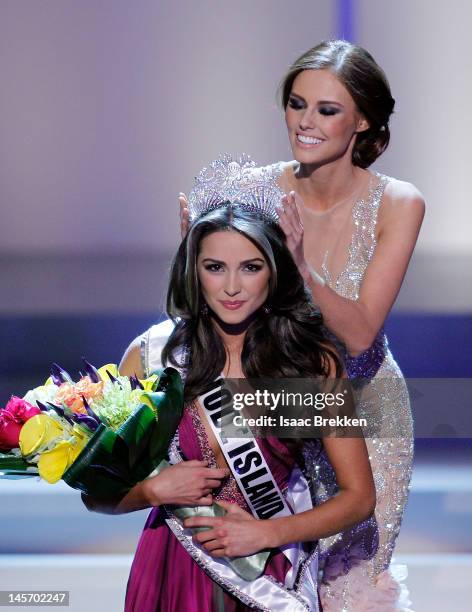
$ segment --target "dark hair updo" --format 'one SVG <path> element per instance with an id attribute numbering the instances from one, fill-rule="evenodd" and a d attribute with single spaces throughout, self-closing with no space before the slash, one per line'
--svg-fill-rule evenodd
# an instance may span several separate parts
<path id="1" fill-rule="evenodd" d="M 366 169 L 380 156 L 387 147 L 390 139 L 389 120 L 395 104 L 386 75 L 368 51 L 361 47 L 344 40 L 335 40 L 321 43 L 300 56 L 291 66 L 281 82 L 279 89 L 283 108 L 287 107 L 294 80 L 303 71 L 329 69 L 348 90 L 358 109 L 368 122 L 370 127 L 365 131 L 358 133 L 352 153 L 352 164 Z"/>

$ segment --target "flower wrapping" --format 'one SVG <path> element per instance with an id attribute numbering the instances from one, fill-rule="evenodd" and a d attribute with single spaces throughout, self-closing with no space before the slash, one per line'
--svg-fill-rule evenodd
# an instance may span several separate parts
<path id="1" fill-rule="evenodd" d="M 167 449 L 181 419 L 183 407 L 183 385 L 179 374 L 174 368 L 167 368 L 141 381 L 136 378 L 120 376 L 116 364 L 110 364 L 97 369 L 84 360 L 86 372 L 76 384 L 67 372 L 54 363 L 51 376 L 44 385 L 28 392 L 23 399 L 14 396 L 0 412 L 0 477 L 11 478 L 36 475 L 53 484 L 62 478 L 70 487 L 80 490 L 98 500 L 118 501 L 138 482 L 146 478 L 167 455 Z"/>
<path id="2" fill-rule="evenodd" d="M 63 480 L 72 487 L 80 490 L 98 500 L 119 500 L 138 482 L 146 478 L 166 456 L 169 444 L 176 430 L 182 414 L 183 404 L 183 389 L 181 380 L 177 371 L 171 368 L 162 371 L 156 391 L 147 393 L 148 404 L 141 404 L 134 412 L 116 431 L 101 424 L 77 459 L 63 475 Z"/>

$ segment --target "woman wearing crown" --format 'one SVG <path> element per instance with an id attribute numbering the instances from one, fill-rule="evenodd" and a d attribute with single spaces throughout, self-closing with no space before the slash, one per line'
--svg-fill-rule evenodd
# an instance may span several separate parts
<path id="1" fill-rule="evenodd" d="M 390 564 L 408 495 L 413 455 L 413 426 L 407 388 L 401 372 L 391 353 L 382 327 L 399 291 L 420 230 L 425 208 L 422 196 L 413 185 L 372 172 L 368 168 L 387 147 L 390 135 L 388 121 L 395 105 L 385 74 L 367 51 L 346 41 L 329 41 L 310 49 L 293 63 L 282 82 L 280 90 L 294 161 L 278 163 L 253 171 L 276 183 L 283 205 L 280 214 L 280 223 L 297 266 L 318 307 L 350 377 L 364 382 L 359 412 L 370 415 L 377 423 L 375 434 L 368 437 L 367 442 L 377 493 L 376 515 L 379 528 L 379 548 L 372 559 L 358 563 L 357 550 L 363 540 L 358 528 L 320 541 L 320 565 L 323 569 L 321 596 L 325 610 L 408 610 L 409 604 L 405 584 L 406 568 Z M 328 460 L 322 454 L 313 469 L 319 475 L 314 501 L 324 501 L 336 492 L 337 486 Z M 181 194 L 180 202 L 183 234 L 186 230 L 188 214 L 186 197 Z"/>
<path id="2" fill-rule="evenodd" d="M 364 438 L 328 436 L 322 439 L 282 440 L 276 437 L 235 439 L 223 436 L 213 417 L 221 399 L 222 378 L 342 378 L 344 374 L 337 352 L 323 331 L 322 318 L 310 300 L 302 278 L 287 247 L 284 233 L 276 222 L 278 191 L 270 181 L 251 179 L 252 166 L 222 160 L 214 173 L 202 174 L 190 198 L 191 225 L 173 261 L 166 308 L 171 321 L 152 328 L 130 346 L 120 366 L 121 372 L 142 375 L 163 364 L 177 366 L 185 381 L 185 412 L 168 454 L 172 466 L 136 485 L 114 508 L 85 499 L 89 509 L 117 513 L 152 507 L 137 549 L 127 587 L 125 610 L 144 612 L 276 610 L 319 611 L 317 541 L 364 521 L 370 522 L 371 537 L 360 557 L 372 556 L 376 549 L 376 525 L 371 516 L 375 506 L 375 491 Z M 340 484 L 337 495 L 313 508 L 310 492 L 310 466 L 324 448 Z M 222 203 L 221 193 L 239 195 Z M 162 351 L 161 336 L 167 340 Z"/>

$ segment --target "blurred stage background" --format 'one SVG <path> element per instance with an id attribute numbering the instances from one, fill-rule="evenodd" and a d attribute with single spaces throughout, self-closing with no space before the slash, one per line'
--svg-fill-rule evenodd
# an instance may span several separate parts
<path id="1" fill-rule="evenodd" d="M 249 152 L 260 164 L 291 157 L 281 111 L 275 102 L 276 85 L 291 61 L 320 39 L 346 37 L 365 46 L 385 69 L 397 102 L 390 147 L 375 169 L 415 183 L 427 198 L 427 212 L 420 239 L 401 293 L 386 325 L 392 349 L 407 377 L 472 377 L 472 260 L 469 152 L 472 121 L 469 109 L 472 92 L 469 62 L 471 4 L 464 0 L 431 2 L 427 0 L 251 1 L 128 0 L 2 0 L 0 7 L 0 369 L 0 406 L 10 397 L 42 382 L 53 360 L 76 372 L 82 355 L 97 364 L 118 360 L 130 340 L 162 316 L 168 264 L 179 240 L 177 193 L 188 190 L 197 171 L 221 152 Z M 0 481 L 0 589 L 70 589 L 72 610 L 121 610 L 128 569 L 146 512 L 112 518 L 86 512 L 75 490 L 41 483 Z M 417 441 L 412 491 L 396 553 L 396 560 L 407 563 L 414 612 L 470 609 L 472 557 L 472 441 L 459 437 Z M 451 409 L 470 410 L 470 404 Z"/>

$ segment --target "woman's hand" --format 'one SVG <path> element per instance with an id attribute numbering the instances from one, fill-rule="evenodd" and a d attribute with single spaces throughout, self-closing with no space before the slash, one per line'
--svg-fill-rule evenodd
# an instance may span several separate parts
<path id="1" fill-rule="evenodd" d="M 279 217 L 279 223 L 286 236 L 287 246 L 290 251 L 295 262 L 303 278 L 306 280 L 309 274 L 308 267 L 304 254 L 303 243 L 304 228 L 300 217 L 296 201 L 297 196 L 293 190 L 288 195 L 284 195 L 281 202 L 281 205 L 277 206 L 277 213 Z"/>
<path id="2" fill-rule="evenodd" d="M 158 506 L 162 504 L 183 505 L 189 506 L 208 505 L 213 504 L 212 489 L 220 487 L 222 479 L 229 475 L 229 470 L 225 468 L 207 468 L 208 461 L 191 460 L 178 463 L 165 469 L 157 475 L 142 482 L 146 498 L 151 506 Z"/>
<path id="3" fill-rule="evenodd" d="M 189 217 L 188 202 L 187 198 L 185 194 L 181 192 L 178 197 L 180 208 L 180 224 L 181 234 L 182 240 L 186 236 L 189 226 Z"/>
<path id="4" fill-rule="evenodd" d="M 209 529 L 198 533 L 193 536 L 194 542 L 199 543 L 212 557 L 236 557 L 249 555 L 270 547 L 270 533 L 269 528 L 270 524 L 268 520 L 258 520 L 235 504 L 218 500 L 218 504 L 228 511 L 224 517 L 191 517 L 184 520 L 184 528 L 208 527 Z"/>
<path id="5" fill-rule="evenodd" d="M 283 230 L 286 236 L 287 247 L 290 251 L 300 273 L 305 282 L 309 285 L 313 282 L 320 286 L 325 286 L 326 282 L 324 278 L 309 265 L 305 258 L 303 244 L 304 229 L 300 216 L 297 204 L 298 195 L 293 190 L 287 195 L 283 196 L 281 205 L 277 206 L 277 210 L 279 218 L 279 223 Z"/>

